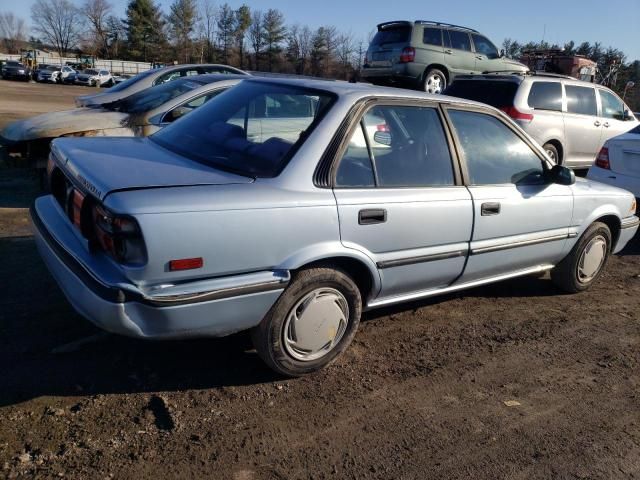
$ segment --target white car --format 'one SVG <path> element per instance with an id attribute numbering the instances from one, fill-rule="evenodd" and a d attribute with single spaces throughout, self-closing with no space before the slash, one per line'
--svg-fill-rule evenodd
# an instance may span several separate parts
<path id="1" fill-rule="evenodd" d="M 52 81 L 59 83 L 66 83 L 72 78 L 74 78 L 77 73 L 72 67 L 66 65 L 61 67 L 59 71 L 54 72 L 52 75 Z"/>
<path id="2" fill-rule="evenodd" d="M 108 70 L 100 69 L 101 70 L 93 69 L 87 69 L 82 72 L 76 75 L 75 82 L 77 84 L 91 86 L 111 86 L 113 83 L 113 78 Z"/>
<path id="3" fill-rule="evenodd" d="M 628 132 L 608 140 L 602 148 L 594 164 L 588 171 L 587 178 L 625 189 L 632 192 L 636 197 L 640 199 L 640 124 Z"/>

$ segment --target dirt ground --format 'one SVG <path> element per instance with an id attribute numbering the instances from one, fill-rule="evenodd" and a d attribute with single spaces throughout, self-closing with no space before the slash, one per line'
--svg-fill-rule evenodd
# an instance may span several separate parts
<path id="1" fill-rule="evenodd" d="M 143 342 L 100 333 L 72 310 L 38 256 L 32 238 L 25 231 L 25 209 L 38 190 L 25 171 L 0 169 L 0 380 L 0 478 L 204 478 L 242 480 L 265 479 L 533 479 L 640 479 L 640 242 L 637 238 L 622 254 L 611 259 L 604 275 L 590 292 L 572 296 L 560 294 L 547 279 L 530 277 L 367 314 L 352 346 L 334 365 L 318 374 L 295 380 L 277 378 L 257 359 L 245 334 L 217 340 L 174 342 Z M 78 89 L 54 86 L 12 85 L 0 81 L 0 116 L 4 121 L 8 94 L 17 115 L 32 114 L 37 105 L 19 102 L 12 88 L 35 91 L 53 108 L 66 108 Z"/>

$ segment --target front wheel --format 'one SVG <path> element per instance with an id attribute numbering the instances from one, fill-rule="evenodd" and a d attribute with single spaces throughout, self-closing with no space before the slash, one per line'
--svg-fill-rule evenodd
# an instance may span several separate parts
<path id="1" fill-rule="evenodd" d="M 251 333 L 253 343 L 259 355 L 268 366 L 282 375 L 294 377 L 310 373 L 325 367 L 344 351 L 351 342 L 356 332 L 360 319 L 362 309 L 360 292 L 357 286 L 349 276 L 340 270 L 328 268 L 311 268 L 297 272 L 289 285 L 258 326 L 253 329 Z"/>
<path id="2" fill-rule="evenodd" d="M 612 236 L 609 227 L 601 222 L 594 222 L 585 232 L 570 252 L 551 272 L 551 279 L 561 289 L 570 293 L 576 293 L 588 289 L 602 273 L 610 254 L 612 243 Z"/>
<path id="3" fill-rule="evenodd" d="M 447 86 L 447 80 L 445 75 L 441 70 L 434 68 L 430 68 L 425 74 L 423 82 L 423 90 L 428 93 L 435 94 L 441 94 Z"/>
<path id="4" fill-rule="evenodd" d="M 560 164 L 560 160 L 557 148 L 552 144 L 550 143 L 546 143 L 543 147 L 543 148 L 551 160 L 553 160 L 555 164 Z"/>

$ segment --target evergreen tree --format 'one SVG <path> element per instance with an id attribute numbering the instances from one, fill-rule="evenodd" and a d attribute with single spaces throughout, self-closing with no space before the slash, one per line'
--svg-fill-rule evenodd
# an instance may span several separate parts
<path id="1" fill-rule="evenodd" d="M 194 30 L 197 18 L 197 6 L 194 0 L 175 0 L 171 6 L 168 20 L 171 30 L 172 36 L 176 43 L 176 51 L 186 64 L 188 62 L 192 45 L 192 41 L 191 36 Z"/>
<path id="2" fill-rule="evenodd" d="M 129 56 L 134 60 L 150 61 L 158 58 L 158 52 L 161 52 L 165 40 L 163 36 L 163 31 L 164 23 L 160 9 L 152 0 L 130 0 L 128 5 L 124 22 L 127 27 L 127 37 Z"/>

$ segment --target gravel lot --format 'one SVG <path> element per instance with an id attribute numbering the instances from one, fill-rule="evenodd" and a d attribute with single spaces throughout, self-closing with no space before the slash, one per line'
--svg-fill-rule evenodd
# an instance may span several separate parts
<path id="1" fill-rule="evenodd" d="M 296 380 L 279 379 L 262 365 L 244 334 L 217 340 L 178 342 L 144 342 L 102 334 L 73 312 L 40 260 L 27 227 L 26 209 L 37 192 L 37 183 L 25 170 L 0 167 L 0 477 L 77 478 L 209 478 L 234 480 L 332 478 L 418 479 L 441 478 L 530 479 L 534 478 L 627 479 L 640 478 L 640 240 L 636 239 L 622 255 L 612 258 L 603 277 L 590 292 L 572 296 L 559 294 L 547 278 L 530 277 L 367 314 L 353 345 L 337 363 L 319 374 Z M 0 81 L 0 122 L 70 106 L 80 88 Z"/>

